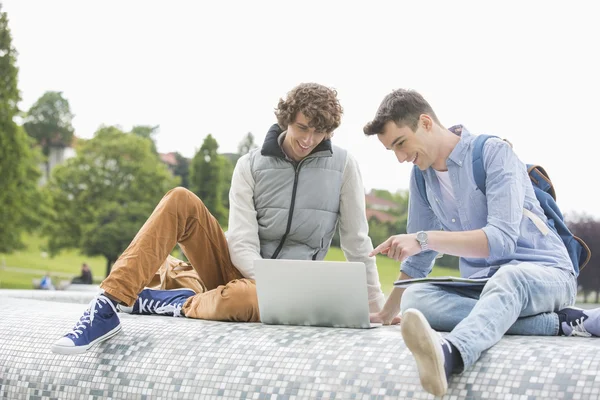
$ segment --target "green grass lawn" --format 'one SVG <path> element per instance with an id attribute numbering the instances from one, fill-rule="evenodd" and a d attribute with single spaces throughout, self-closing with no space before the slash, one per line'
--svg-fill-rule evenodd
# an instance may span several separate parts
<path id="1" fill-rule="evenodd" d="M 17 272 L 4 270 L 1 266 L 16 267 L 32 271 L 48 271 L 56 285 L 60 280 L 70 280 L 72 277 L 80 275 L 81 265 L 84 261 L 90 266 L 95 280 L 101 280 L 104 275 L 106 267 L 106 260 L 102 257 L 90 257 L 81 255 L 78 251 L 72 250 L 64 251 L 55 257 L 44 256 L 43 252 L 46 246 L 46 240 L 34 235 L 28 235 L 23 239 L 27 247 L 20 251 L 15 252 L 11 254 L 0 254 L 0 288 L 13 288 L 28 289 L 32 288 L 32 279 L 38 279 L 42 277 L 42 274 L 36 273 Z"/>
<path id="2" fill-rule="evenodd" d="M 1 266 L 16 267 L 33 271 L 48 271 L 56 284 L 61 280 L 69 280 L 80 273 L 81 263 L 87 262 L 93 273 L 95 281 L 99 281 L 105 276 L 106 260 L 102 257 L 87 257 L 74 250 L 64 251 L 52 258 L 42 254 L 46 245 L 46 240 L 34 235 L 30 235 L 25 238 L 27 248 L 9 255 L 0 255 L 0 288 L 15 288 L 28 289 L 32 288 L 32 279 L 38 279 L 42 277 L 41 273 L 35 274 L 3 270 Z M 391 291 L 393 283 L 399 275 L 399 263 L 379 254 L 376 259 L 383 291 L 387 294 Z M 326 257 L 326 260 L 339 261 L 346 260 L 340 248 L 332 247 Z M 458 275 L 458 270 L 436 267 L 431 274 L 437 276 Z"/>

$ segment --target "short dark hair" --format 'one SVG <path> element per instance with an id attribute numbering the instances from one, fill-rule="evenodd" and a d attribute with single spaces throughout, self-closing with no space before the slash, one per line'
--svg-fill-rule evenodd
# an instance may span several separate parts
<path id="1" fill-rule="evenodd" d="M 393 121 L 400 127 L 407 126 L 414 131 L 417 130 L 419 119 L 422 114 L 427 114 L 437 123 L 441 125 L 437 117 L 432 108 L 422 95 L 413 90 L 401 89 L 397 89 L 385 97 L 378 108 L 375 118 L 364 126 L 363 130 L 365 135 L 373 135 L 382 133 L 385 125 L 388 121 Z"/>
<path id="2" fill-rule="evenodd" d="M 285 130 L 289 124 L 294 123 L 297 113 L 301 112 L 305 115 L 309 122 L 309 126 L 313 128 L 318 132 L 323 132 L 330 134 L 340 125 L 343 110 L 337 98 L 337 91 L 316 83 L 302 83 L 287 93 L 286 99 L 280 99 L 275 114 L 281 128 Z"/>

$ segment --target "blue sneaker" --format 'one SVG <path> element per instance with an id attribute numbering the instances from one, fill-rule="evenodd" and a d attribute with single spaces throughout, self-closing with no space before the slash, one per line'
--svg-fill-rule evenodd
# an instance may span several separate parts
<path id="1" fill-rule="evenodd" d="M 589 337 L 593 336 L 598 337 L 600 336 L 600 308 L 590 309 L 586 310 L 574 307 L 567 307 L 557 312 L 559 319 L 559 335 Z"/>
<path id="2" fill-rule="evenodd" d="M 188 298 L 196 294 L 192 289 L 176 289 L 166 290 L 144 289 L 140 293 L 133 306 L 129 307 L 120 305 L 118 307 L 119 311 L 132 314 L 145 315 L 155 314 L 160 315 L 174 316 L 177 317 L 182 316 L 181 312 L 181 308 Z"/>
<path id="3" fill-rule="evenodd" d="M 84 353 L 95 345 L 112 337 L 121 331 L 121 326 L 114 303 L 108 298 L 102 294 L 98 294 L 91 302 L 88 308 L 72 330 L 54 344 L 50 350 L 55 353 L 68 355 Z"/>

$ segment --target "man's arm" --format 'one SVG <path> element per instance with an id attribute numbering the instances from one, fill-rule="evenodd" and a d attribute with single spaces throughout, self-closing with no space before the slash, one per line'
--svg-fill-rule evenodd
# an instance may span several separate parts
<path id="1" fill-rule="evenodd" d="M 494 259 L 510 257 L 515 251 L 520 232 L 520 226 L 523 215 L 525 188 L 524 180 L 528 179 L 525 165 L 517 158 L 509 144 L 497 139 L 489 139 L 484 148 L 484 159 L 486 174 L 486 197 L 488 213 L 486 226 L 481 229 L 468 231 L 452 232 L 433 230 L 428 232 L 428 246 L 431 250 L 460 257 Z M 375 249 L 374 252 L 381 252 L 396 260 L 410 262 L 414 256 L 421 252 L 420 246 L 416 240 L 416 235 L 412 233 L 405 235 L 397 235 L 391 237 Z"/>
<path id="2" fill-rule="evenodd" d="M 368 223 L 366 217 L 365 197 L 361 174 L 356 160 L 348 153 L 344 171 L 340 199 L 340 220 L 339 224 L 341 247 L 348 261 L 356 261 L 365 263 L 367 271 L 367 282 L 369 297 L 369 305 L 371 312 L 376 312 L 382 309 L 384 297 L 379 280 L 375 257 L 368 255 L 373 249 L 373 245 L 368 233 Z"/>
<path id="3" fill-rule="evenodd" d="M 370 321 L 374 323 L 382 323 L 385 325 L 400 323 L 400 317 L 398 316 L 400 312 L 401 298 L 406 288 L 393 287 L 392 291 L 389 296 L 383 308 L 380 313 L 371 314 Z M 401 280 L 411 279 L 412 278 L 401 271 L 399 278 Z"/>
<path id="4" fill-rule="evenodd" d="M 260 243 L 258 233 L 258 227 L 257 214 L 253 200 L 255 183 L 250 170 L 250 159 L 248 154 L 239 159 L 234 169 L 229 195 L 230 207 L 228 229 L 227 234 L 228 244 L 231 260 L 236 268 L 241 272 L 244 277 L 252 279 L 255 277 L 253 261 L 262 258 L 260 254 Z"/>
<path id="5" fill-rule="evenodd" d="M 452 255 L 460 257 L 481 258 L 487 258 L 489 254 L 489 249 L 487 237 L 482 228 L 477 230 L 456 232 L 440 231 L 426 231 L 428 235 L 428 248 L 436 253 L 440 253 Z M 383 253 L 396 260 L 402 262 L 417 254 L 421 253 L 421 247 L 416 238 L 416 234 L 401 234 L 392 236 L 374 250 L 373 253 Z"/>

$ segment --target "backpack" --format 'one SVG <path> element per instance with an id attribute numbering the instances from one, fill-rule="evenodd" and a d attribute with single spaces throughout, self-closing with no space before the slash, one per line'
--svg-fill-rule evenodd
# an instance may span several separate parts
<path id="1" fill-rule="evenodd" d="M 552 183 L 547 173 L 541 166 L 528 164 L 527 169 L 535 194 L 548 220 L 548 226 L 560 236 L 565 245 L 573 264 L 576 275 L 586 266 L 591 257 L 591 252 L 589 248 L 583 240 L 573 235 L 565 224 L 564 218 L 556 202 L 556 194 Z M 479 135 L 474 139 L 473 160 L 473 177 L 478 188 L 485 196 L 486 192 L 485 182 L 486 180 L 486 172 L 484 168 L 483 155 L 483 147 L 485 142 L 490 138 L 496 136 L 484 135 Z M 413 168 L 416 182 L 419 193 L 431 209 L 430 203 L 427 198 L 424 177 L 421 170 L 415 165 Z"/>

